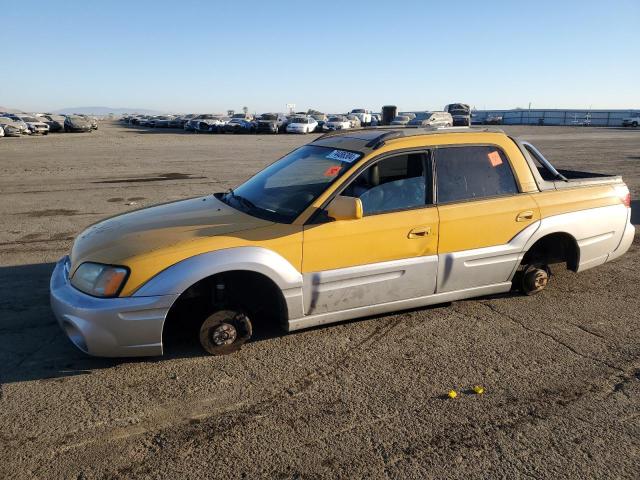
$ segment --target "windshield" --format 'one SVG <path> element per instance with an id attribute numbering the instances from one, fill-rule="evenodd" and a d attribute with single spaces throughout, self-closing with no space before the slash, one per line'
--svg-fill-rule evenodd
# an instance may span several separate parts
<path id="1" fill-rule="evenodd" d="M 232 207 L 251 215 L 277 222 L 290 223 L 298 217 L 322 192 L 345 172 L 363 154 L 349 151 L 310 145 L 306 145 L 290 153 L 257 174 L 234 190 L 219 197 L 223 201 Z"/>
<path id="2" fill-rule="evenodd" d="M 409 121 L 409 117 L 405 116 L 397 116 L 392 120 L 395 121 Z"/>
<path id="3" fill-rule="evenodd" d="M 305 118 L 299 117 L 297 118 L 293 118 L 290 122 L 290 123 L 295 124 L 307 124 L 308 122 L 309 121 Z"/>
<path id="4" fill-rule="evenodd" d="M 341 122 L 347 120 L 343 117 L 339 117 L 335 116 L 334 117 L 330 117 L 328 121 L 331 122 Z"/>
<path id="5" fill-rule="evenodd" d="M 350 112 L 355 114 L 358 113 L 365 113 L 365 110 L 363 109 L 355 109 Z"/>
<path id="6" fill-rule="evenodd" d="M 39 120 L 33 117 L 29 116 L 25 116 L 21 117 L 21 119 L 26 122 L 38 122 Z"/>
<path id="7" fill-rule="evenodd" d="M 275 115 L 268 114 L 264 114 L 261 116 L 261 120 L 272 121 L 277 120 L 277 116 Z"/>

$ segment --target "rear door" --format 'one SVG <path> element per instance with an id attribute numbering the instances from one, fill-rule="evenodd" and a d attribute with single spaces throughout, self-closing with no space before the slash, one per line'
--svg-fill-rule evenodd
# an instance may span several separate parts
<path id="1" fill-rule="evenodd" d="M 440 218 L 440 228 L 438 252 L 439 266 L 437 292 L 445 292 L 501 283 L 508 281 L 518 262 L 524 243 L 533 233 L 537 227 L 540 216 L 539 208 L 531 195 L 519 192 L 515 177 L 507 156 L 497 145 L 462 145 L 439 147 L 435 152 L 436 199 Z"/>

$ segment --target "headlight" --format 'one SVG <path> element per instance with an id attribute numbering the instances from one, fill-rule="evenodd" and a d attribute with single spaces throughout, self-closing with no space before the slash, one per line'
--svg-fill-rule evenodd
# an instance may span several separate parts
<path id="1" fill-rule="evenodd" d="M 71 279 L 71 284 L 79 290 L 90 295 L 101 297 L 115 297 L 120 291 L 130 271 L 125 267 L 119 267 L 88 262 L 79 266 Z"/>

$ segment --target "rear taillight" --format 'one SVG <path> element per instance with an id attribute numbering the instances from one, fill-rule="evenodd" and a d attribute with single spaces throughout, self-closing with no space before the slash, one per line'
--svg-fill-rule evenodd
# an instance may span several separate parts
<path id="1" fill-rule="evenodd" d="M 622 185 L 620 186 L 616 186 L 615 189 L 616 193 L 625 207 L 630 208 L 631 206 L 631 197 L 630 192 L 627 186 L 626 185 Z"/>

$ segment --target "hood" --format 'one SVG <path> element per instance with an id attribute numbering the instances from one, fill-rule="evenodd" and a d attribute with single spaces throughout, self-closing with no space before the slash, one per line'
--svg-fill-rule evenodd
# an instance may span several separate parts
<path id="1" fill-rule="evenodd" d="M 201 197 L 153 206 L 110 218 L 89 227 L 76 238 L 71 255 L 71 269 L 72 273 L 82 263 L 88 261 L 110 264 L 127 265 L 129 259 L 163 250 L 169 247 L 174 249 L 189 248 L 190 244 L 217 236 L 271 225 L 272 222 L 252 217 L 230 207 L 212 195 Z"/>

